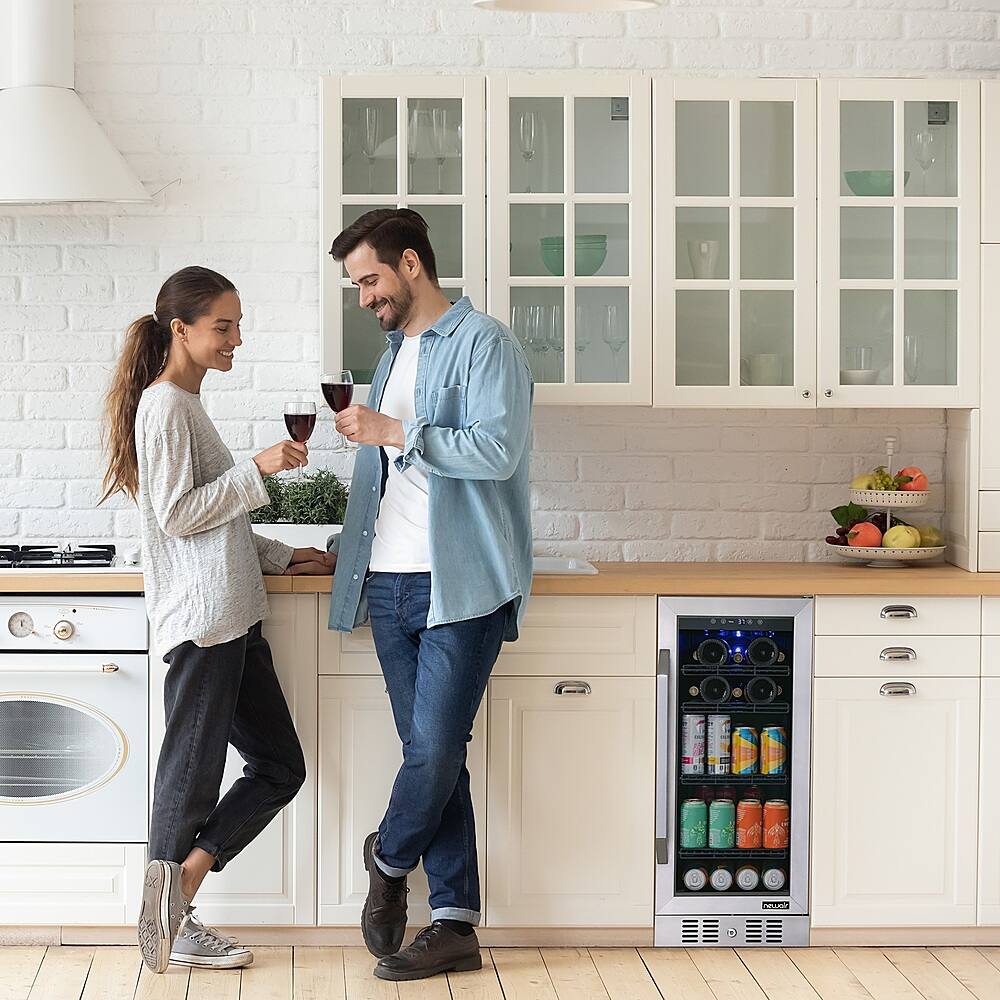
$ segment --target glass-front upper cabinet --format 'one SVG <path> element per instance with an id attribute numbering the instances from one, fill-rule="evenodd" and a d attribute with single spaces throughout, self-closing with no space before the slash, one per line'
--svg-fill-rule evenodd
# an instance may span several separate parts
<path id="1" fill-rule="evenodd" d="M 979 85 L 977 81 L 897 80 L 846 80 L 820 83 L 820 160 L 819 405 L 836 406 L 974 406 L 978 404 L 979 310 Z"/>
<path id="2" fill-rule="evenodd" d="M 328 77 L 323 79 L 323 122 L 321 267 L 323 303 L 322 365 L 325 371 L 351 370 L 356 384 L 368 385 L 387 341 L 373 313 L 359 305 L 359 294 L 341 265 L 327 254 L 335 235 L 361 215 L 378 207 L 407 207 L 420 213 L 427 221 L 441 288 L 453 301 L 466 293 L 477 308 L 485 308 L 484 78 L 450 76 L 387 76 Z"/>
<path id="3" fill-rule="evenodd" d="M 815 406 L 815 83 L 795 80 L 709 80 L 655 79 L 653 168 L 655 180 L 654 299 L 654 405 L 674 406 Z"/>
<path id="4" fill-rule="evenodd" d="M 536 381 L 536 401 L 562 403 L 651 403 L 650 183 L 650 80 L 637 75 L 601 76 L 566 74 L 557 76 L 491 76 L 488 81 L 489 312 L 507 322 L 524 347 Z"/>

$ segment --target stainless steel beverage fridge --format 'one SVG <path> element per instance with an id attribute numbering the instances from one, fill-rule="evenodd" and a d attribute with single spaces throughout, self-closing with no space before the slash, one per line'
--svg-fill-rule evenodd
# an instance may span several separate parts
<path id="1" fill-rule="evenodd" d="M 655 925 L 656 946 L 796 946 L 809 944 L 808 889 L 812 618 L 811 599 L 716 599 L 660 597 L 658 604 Z"/>

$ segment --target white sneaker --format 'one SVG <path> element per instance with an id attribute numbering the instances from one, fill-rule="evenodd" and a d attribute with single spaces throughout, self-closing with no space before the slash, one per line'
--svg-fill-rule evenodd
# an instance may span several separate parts
<path id="1" fill-rule="evenodd" d="M 171 949 L 185 913 L 185 902 L 181 894 L 181 869 L 179 864 L 153 859 L 147 866 L 144 878 L 142 902 L 137 931 L 139 947 L 144 961 L 151 971 L 162 974 L 167 968 Z"/>
<path id="2" fill-rule="evenodd" d="M 171 964 L 208 968 L 225 969 L 243 968 L 252 965 L 253 955 L 249 949 L 239 946 L 236 939 L 223 936 L 217 929 L 206 926 L 194 915 L 195 906 L 189 905 L 173 945 L 169 958 Z"/>

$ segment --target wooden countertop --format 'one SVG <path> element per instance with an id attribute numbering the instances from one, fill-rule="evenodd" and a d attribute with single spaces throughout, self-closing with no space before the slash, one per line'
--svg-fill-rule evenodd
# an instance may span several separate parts
<path id="1" fill-rule="evenodd" d="M 923 565 L 896 570 L 835 563 L 639 563 L 595 563 L 600 573 L 588 576 L 546 575 L 533 578 L 533 594 L 724 596 L 871 595 L 1000 595 L 1000 573 L 970 573 L 949 564 Z M 66 572 L 17 573 L 0 576 L 0 593 L 141 593 L 143 588 L 141 573 L 95 574 Z M 330 593 L 331 577 L 269 576 L 264 579 L 270 593 Z"/>

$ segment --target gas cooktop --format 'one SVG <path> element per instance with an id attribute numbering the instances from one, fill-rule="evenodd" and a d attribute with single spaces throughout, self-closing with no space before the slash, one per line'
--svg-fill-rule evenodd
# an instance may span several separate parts
<path id="1" fill-rule="evenodd" d="M 124 560 L 114 544 L 66 543 L 61 545 L 53 544 L 0 544 L 0 571 L 21 570 L 85 570 L 89 571 L 115 569 L 122 571 L 137 571 L 138 553 L 126 552 Z"/>

